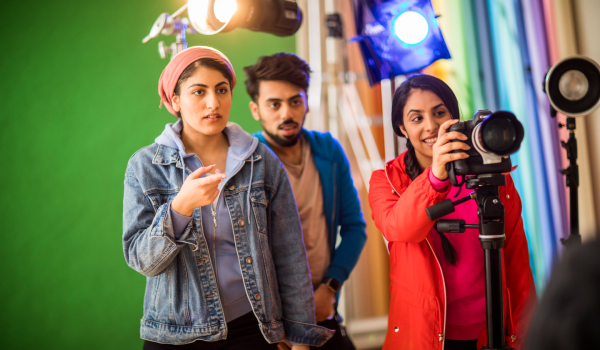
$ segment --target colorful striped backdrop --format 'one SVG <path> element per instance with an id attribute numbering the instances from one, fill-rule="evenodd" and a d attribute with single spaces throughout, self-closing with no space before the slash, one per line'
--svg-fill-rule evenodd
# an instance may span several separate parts
<path id="1" fill-rule="evenodd" d="M 538 292 L 543 289 L 554 260 L 561 249 L 560 238 L 568 236 L 567 202 L 564 177 L 558 171 L 565 167 L 562 158 L 556 120 L 550 117 L 549 104 L 542 90 L 543 77 L 550 66 L 549 47 L 553 47 L 551 30 L 552 26 L 544 15 L 552 12 L 551 1 L 532 0 L 433 0 L 434 9 L 442 16 L 438 19 L 452 56 L 451 60 L 438 61 L 426 69 L 425 73 L 436 75 L 447 82 L 456 93 L 461 107 L 462 119 L 470 119 L 477 109 L 510 110 L 519 118 L 525 129 L 526 136 L 521 148 L 511 159 L 519 168 L 512 174 L 523 203 L 523 219 L 529 245 L 530 260 Z"/>

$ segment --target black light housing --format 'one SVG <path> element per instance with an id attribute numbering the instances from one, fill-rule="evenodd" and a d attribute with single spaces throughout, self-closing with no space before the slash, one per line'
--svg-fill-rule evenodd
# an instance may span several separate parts
<path id="1" fill-rule="evenodd" d="M 201 34 L 210 35 L 230 31 L 238 27 L 260 32 L 264 32 L 280 36 L 289 36 L 295 34 L 301 25 L 303 18 L 302 13 L 295 0 L 188 0 L 188 14 L 192 27 Z M 228 20 L 222 16 L 218 17 L 215 10 L 219 10 L 226 5 L 228 10 L 232 12 Z"/>
<path id="2" fill-rule="evenodd" d="M 549 69 L 545 77 L 544 84 L 544 90 L 553 108 L 557 111 L 569 117 L 576 117 L 589 115 L 600 106 L 600 66 L 596 62 L 589 58 L 584 56 L 570 56 L 558 62 Z"/>

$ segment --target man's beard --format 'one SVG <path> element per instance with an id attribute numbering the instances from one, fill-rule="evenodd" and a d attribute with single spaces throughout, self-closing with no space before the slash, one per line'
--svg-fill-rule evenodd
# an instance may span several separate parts
<path id="1" fill-rule="evenodd" d="M 262 122 L 262 116 L 261 118 L 261 124 L 263 128 L 263 132 L 271 138 L 278 146 L 283 147 L 290 147 L 296 145 L 300 139 L 301 135 L 300 130 L 296 135 L 292 135 L 288 137 L 270 133 Z M 290 124 L 295 125 L 299 127 L 298 123 L 291 120 L 288 120 L 279 125 L 278 128 L 283 125 Z M 260 113 L 259 116 L 260 118 Z"/>

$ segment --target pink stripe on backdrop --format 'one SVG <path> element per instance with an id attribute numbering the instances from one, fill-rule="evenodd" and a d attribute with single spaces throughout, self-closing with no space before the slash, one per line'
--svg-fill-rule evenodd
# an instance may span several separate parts
<path id="1" fill-rule="evenodd" d="M 550 58 L 550 66 L 560 60 L 560 56 L 556 31 L 555 16 L 555 9 L 552 0 L 542 0 L 545 23 L 546 34 L 548 47 L 548 51 Z M 563 169 L 568 167 L 569 163 L 566 153 L 561 146 L 560 155 L 561 164 Z M 569 136 L 566 128 L 560 128 L 558 131 L 558 139 L 566 141 Z M 569 196 L 565 195 L 565 213 L 566 211 L 569 218 L 570 216 L 569 209 L 570 211 Z M 566 117 L 559 113 L 556 118 L 556 123 L 566 124 Z M 565 194 L 569 192 L 563 175 L 563 185 L 562 187 Z M 568 226 L 569 221 L 567 219 L 567 228 Z"/>
<path id="2" fill-rule="evenodd" d="M 548 193 L 552 217 L 557 247 L 561 246 L 560 238 L 565 238 L 568 234 L 568 224 L 567 207 L 565 203 L 565 191 L 564 176 L 557 171 L 562 167 L 561 158 L 561 147 L 558 140 L 557 121 L 550 117 L 550 106 L 546 95 L 542 90 L 541 84 L 550 65 L 544 18 L 542 8 L 542 0 L 529 0 L 521 2 L 523 10 L 524 22 L 527 38 L 527 43 L 530 59 L 537 114 L 542 149 L 538 150 L 544 155 L 545 169 L 548 187 Z"/>

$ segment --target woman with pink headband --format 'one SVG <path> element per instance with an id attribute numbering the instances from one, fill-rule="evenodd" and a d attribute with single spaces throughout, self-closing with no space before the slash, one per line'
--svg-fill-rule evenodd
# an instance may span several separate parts
<path id="1" fill-rule="evenodd" d="M 277 343 L 287 340 L 294 350 L 308 350 L 310 346 L 321 346 L 334 332 L 315 324 L 315 311 L 311 282 L 297 209 L 286 171 L 271 151 L 234 123 L 228 122 L 236 79 L 232 65 L 222 53 L 209 47 L 192 47 L 178 54 L 165 68 L 159 80 L 161 103 L 179 120 L 173 124 L 169 123 L 154 143 L 136 152 L 129 161 L 125 175 L 123 248 L 128 265 L 147 277 L 141 332 L 145 349 L 277 349 Z"/>

